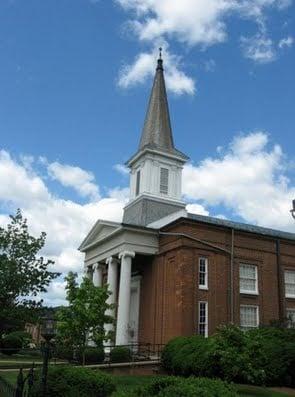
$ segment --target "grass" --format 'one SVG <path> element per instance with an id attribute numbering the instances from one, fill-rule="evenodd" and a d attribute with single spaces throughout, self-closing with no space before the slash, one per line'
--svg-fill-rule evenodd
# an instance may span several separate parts
<path id="1" fill-rule="evenodd" d="M 127 392 L 139 386 L 144 386 L 148 384 L 152 381 L 153 377 L 151 376 L 127 376 L 120 375 L 114 377 L 117 387 L 117 391 L 123 391 Z M 236 385 L 237 390 L 240 397 L 286 397 L 288 394 L 273 391 L 266 388 L 247 385 Z M 17 379 L 18 371 L 9 371 L 5 372 L 0 370 L 0 376 L 6 379 L 10 383 L 15 385 Z"/>
<path id="2" fill-rule="evenodd" d="M 267 397 L 280 397 L 287 396 L 287 394 L 273 391 L 266 388 L 253 386 L 247 385 L 236 385 L 238 392 L 239 395 L 245 397 L 252 397 L 256 396 Z"/>
<path id="3" fill-rule="evenodd" d="M 0 370 L 0 376 L 6 380 L 10 383 L 14 385 L 16 384 L 17 379 L 18 371 L 9 371 L 5 372 L 3 371 L 1 372 Z"/>
<path id="4" fill-rule="evenodd" d="M 41 355 L 22 355 L 18 354 L 11 356 L 9 356 L 1 354 L 0 357 L 0 370 L 3 369 L 18 369 L 22 366 L 23 367 L 29 368 L 33 365 L 31 364 L 34 363 L 36 367 L 42 365 L 43 361 L 43 359 Z M 66 362 L 64 360 L 56 359 L 52 359 L 52 362 L 62 363 Z"/>

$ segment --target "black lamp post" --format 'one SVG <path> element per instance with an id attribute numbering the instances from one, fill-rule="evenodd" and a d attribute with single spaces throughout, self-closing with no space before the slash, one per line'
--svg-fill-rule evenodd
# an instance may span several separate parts
<path id="1" fill-rule="evenodd" d="M 43 356 L 42 379 L 42 397 L 46 397 L 47 374 L 48 372 L 48 364 L 50 356 L 50 341 L 55 337 L 56 333 L 56 321 L 53 317 L 48 315 L 42 319 L 41 332 L 41 336 L 45 339 L 45 343 L 43 347 Z"/>
<path id="2" fill-rule="evenodd" d="M 295 199 L 292 201 L 293 207 L 290 211 L 293 218 L 295 219 Z"/>

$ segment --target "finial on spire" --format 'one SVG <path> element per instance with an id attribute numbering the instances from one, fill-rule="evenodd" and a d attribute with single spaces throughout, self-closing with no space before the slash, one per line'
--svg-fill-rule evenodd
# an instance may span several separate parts
<path id="1" fill-rule="evenodd" d="M 159 50 L 159 57 L 157 63 L 157 69 L 155 70 L 162 70 L 163 72 L 163 67 L 162 52 L 162 47 L 160 47 Z"/>

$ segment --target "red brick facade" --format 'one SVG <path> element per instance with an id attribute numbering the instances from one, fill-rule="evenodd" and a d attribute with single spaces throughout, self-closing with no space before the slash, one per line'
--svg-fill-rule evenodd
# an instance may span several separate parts
<path id="1" fill-rule="evenodd" d="M 280 239 L 274 237 L 234 230 L 230 228 L 187 219 L 181 219 L 162 229 L 161 233 L 177 233 L 177 235 L 170 235 L 160 234 L 160 250 L 158 255 L 148 260 L 140 266 L 142 275 L 139 329 L 139 343 L 165 343 L 175 336 L 184 335 L 192 335 L 198 333 L 198 301 L 208 301 L 208 335 L 212 334 L 219 325 L 231 322 L 232 317 L 235 324 L 240 324 L 240 305 L 254 305 L 259 307 L 259 324 L 267 324 L 271 321 L 285 318 L 286 307 L 295 309 L 295 299 L 285 298 L 284 281 L 284 272 L 287 268 L 295 271 L 295 241 Z M 258 270 L 258 295 L 240 294 L 239 277 L 239 269 L 240 263 L 256 265 Z M 199 290 L 199 257 L 208 258 L 208 290 Z M 231 261 L 232 242 L 233 244 L 233 261 Z M 231 274 L 233 274 L 233 283 L 231 283 Z"/>

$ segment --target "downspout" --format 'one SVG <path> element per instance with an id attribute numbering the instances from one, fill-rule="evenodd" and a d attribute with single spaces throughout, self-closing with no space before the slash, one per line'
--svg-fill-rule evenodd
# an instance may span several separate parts
<path id="1" fill-rule="evenodd" d="M 234 323 L 234 239 L 235 237 L 234 230 L 232 227 L 231 232 L 231 245 L 230 264 L 230 321 L 233 325 Z"/>
<path id="2" fill-rule="evenodd" d="M 282 288 L 283 282 L 282 278 L 281 259 L 281 246 L 280 241 L 278 238 L 276 241 L 276 250 L 277 266 L 277 270 L 278 290 L 278 300 L 279 316 L 279 320 L 283 322 L 285 315 L 284 300 Z"/>

